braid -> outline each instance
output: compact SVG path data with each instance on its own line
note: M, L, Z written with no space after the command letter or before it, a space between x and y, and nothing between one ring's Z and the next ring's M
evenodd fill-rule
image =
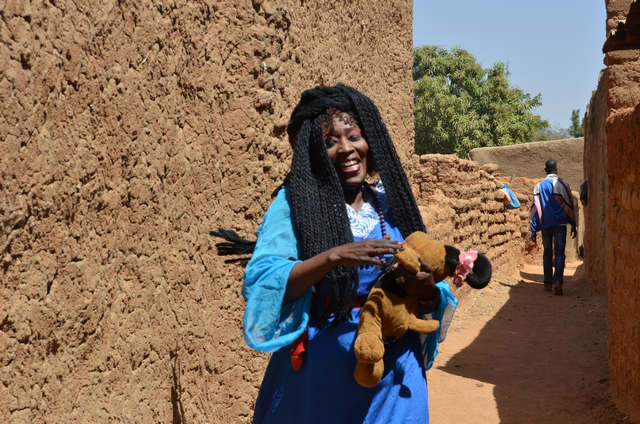
M294 151L289 177L292 215L301 247L303 261L328 250L354 241L347 213L343 191L336 171L327 152L326 143L322 135L322 118L330 108L352 115L358 122L386 189L389 203L400 232L405 238L416 230L424 231L424 225L408 181L385 125L375 104L368 98L353 88L339 84L333 87L317 87L302 93L301 100L293 112L287 130ZM331 298L329 304L318 317L316 325L323 326L333 312L337 314L330 327L348 319L355 301L359 283L357 269L338 265L327 276L331 281ZM345 283L341 294L339 282Z
M381 178L386 189L388 199L396 224L404 238L416 231L426 231L410 185L402 166L385 124L383 122L378 109L369 98L356 91L349 94L356 107L360 112L360 117L362 124L362 130L371 150Z
M346 209L344 195L334 167L328 155L325 142L322 137L322 119L319 114L312 120L305 121L300 130L292 161L290 176L290 188L293 218L297 228L302 248L302 259L305 260L337 246L354 242ZM330 305L319 315L319 321L325 322L333 310L337 310L341 319L354 305L357 289L357 272L349 267L338 266L327 275L332 281ZM339 280L346 278L346 284L342 297L339 292ZM333 322L337 325L339 318Z

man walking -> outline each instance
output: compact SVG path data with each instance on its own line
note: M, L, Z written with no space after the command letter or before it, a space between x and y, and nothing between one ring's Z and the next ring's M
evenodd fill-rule
M565 263L565 250L567 233L565 224L570 224L572 238L576 238L576 226L573 199L569 185L557 176L557 165L554 159L549 159L545 165L546 178L534 187L532 207L530 215L532 241L536 243L536 235L538 231L542 232L543 247L544 291L552 291L552 283L556 295L562 295L563 274ZM555 263L553 259L555 249Z

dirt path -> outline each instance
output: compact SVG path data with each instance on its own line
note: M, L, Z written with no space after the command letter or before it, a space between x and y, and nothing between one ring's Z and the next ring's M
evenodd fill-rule
M632 424L628 417L614 406L609 397L607 342L608 334L606 301L602 297L588 297L588 286L578 262L567 264L563 297L542 290L542 267L529 266L510 278L498 277L486 289L473 293L460 304L446 340L441 346L435 365L427 374L429 387L431 420L434 424L463 423L484 424L503 423L612 424L617 423Z

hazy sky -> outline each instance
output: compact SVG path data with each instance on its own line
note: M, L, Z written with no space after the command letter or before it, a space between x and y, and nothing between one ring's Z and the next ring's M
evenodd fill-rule
M510 82L532 96L541 93L543 105L533 112L552 123L557 123L564 128L569 127L572 110L579 109L582 116L593 92L597 87L599 71L604 68L602 48L605 40L605 0L539 0L535 1L515 0L414 0L413 46L431 45L460 46L473 54L487 68L497 61L508 62L511 73Z

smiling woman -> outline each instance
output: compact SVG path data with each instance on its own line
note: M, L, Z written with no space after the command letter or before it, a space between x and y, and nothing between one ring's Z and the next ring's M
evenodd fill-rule
M347 113L338 111L331 107L323 117L323 137L326 141L327 151L337 173L348 203L359 213L362 203L362 196L357 196L368 173L369 168L368 163L370 159L368 155L369 147L355 119ZM349 202L350 199L359 200L357 203Z
M378 110L371 100L352 88L340 84L334 87L318 87L304 92L291 117L287 132L294 150L290 173L259 227L255 249L244 276L243 295L247 301L243 330L247 344L255 350L273 352L255 406L254 423L429 423L425 369L434 356L440 334L434 334L430 340L422 340L417 333L408 333L385 349L385 375L375 388L363 388L354 379L356 361L353 346L363 303L381 273L376 267L383 264L383 257L402 250L404 238L424 226L408 181ZM400 291L415 295L431 309L421 311L440 320L451 314L457 302L445 283L436 285L429 265L422 260L422 268L416 274L400 268L394 271L404 282ZM382 180L370 185L365 178L375 169Z

